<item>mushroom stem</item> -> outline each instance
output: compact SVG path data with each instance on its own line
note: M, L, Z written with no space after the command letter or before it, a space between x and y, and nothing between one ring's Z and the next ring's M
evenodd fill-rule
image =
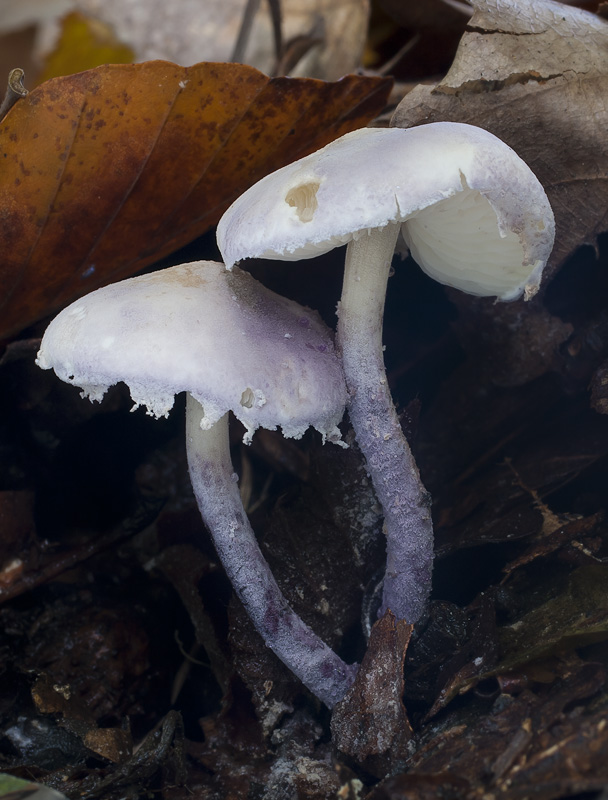
M397 618L414 624L424 614L431 587L433 556L433 535L429 496L421 482L418 469L400 425L389 389L384 364L382 344L382 324L386 289L391 262L399 230L399 223L392 223L383 228L373 229L348 244L337 334L338 349L341 353L349 395L348 407L350 419L360 448L365 457L375 491L384 511L387 554L387 563L380 614L389 608Z
M341 699L354 681L358 665L347 665L313 632L291 608L278 586L260 549L242 504L229 450L228 415L224 416L208 430L201 430L200 422L204 415L202 406L188 394L186 417L187 452L191 481L201 515L213 538L216 549L232 585L256 628L266 643L288 668L321 700L330 708Z

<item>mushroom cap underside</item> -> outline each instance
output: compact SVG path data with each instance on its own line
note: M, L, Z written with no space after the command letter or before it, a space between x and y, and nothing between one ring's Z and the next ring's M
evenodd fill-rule
M246 257L258 257L293 260L314 256L366 235L369 230L397 223L402 226L403 235L419 265L436 279L471 293L511 299L526 290L531 295L538 286L541 272L553 246L554 217L543 187L523 160L497 136L475 126L445 122L404 129L362 129L345 135L321 150L263 178L233 203L218 225L218 244L228 267Z
M315 312L268 290L242 270L226 271L224 265L214 262L195 262L136 277L99 289L71 304L51 322L42 340L36 363L44 369L53 368L60 379L82 388L84 395L99 401L109 386L124 380L136 405L146 406L150 414L159 417L168 414L177 392L189 391L205 409L202 426L208 428L230 409L246 427L248 440L258 426L274 429L279 425L287 436L300 437L310 425L332 440L339 436L336 427L343 414L347 394L340 363L334 351L332 334Z

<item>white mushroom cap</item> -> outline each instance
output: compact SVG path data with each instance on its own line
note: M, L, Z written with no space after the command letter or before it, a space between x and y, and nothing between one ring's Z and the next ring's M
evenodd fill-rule
M63 310L50 324L43 338L36 364L45 369L53 368L60 379L83 388L83 396L100 401L108 387L122 380L128 385L136 406L143 405L156 417L168 415L177 392L189 391L204 408L202 427L209 428L230 409L247 428L247 441L258 426L273 429L280 426L286 436L298 438L312 425L330 440L339 441L337 425L343 416L346 392L341 366L334 352L331 332L314 312L268 290L243 271L226 272L223 264L198 261L127 280L96 290Z
M404 223L401 230L414 258L426 272L439 281L472 294L511 300L525 292L530 297L538 287L541 272L553 246L554 218L544 190L528 166L510 147L489 132L471 125L445 122L404 129L363 129L349 133L320 150L265 177L236 200L220 220L217 233L219 248L228 267L247 256L293 260L315 256L391 223Z

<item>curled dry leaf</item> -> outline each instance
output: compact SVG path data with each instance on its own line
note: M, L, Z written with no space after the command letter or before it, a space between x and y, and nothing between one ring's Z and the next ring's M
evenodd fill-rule
M270 78L245 65L201 63L187 69L165 61L133 65L110 65L44 83L15 105L0 123L0 157L3 168L0 179L0 303L1 341L81 295L102 285L128 276L193 240L213 225L236 196L263 175L318 148L346 132L364 125L384 107L392 81L351 75L333 84L310 79Z
M554 270L578 246L585 243L594 244L598 234L608 229L608 152L605 146L608 112L605 100L608 89L608 21L594 14L547 0L471 0L474 10L469 29L463 36L453 64L445 78L435 86L419 86L405 97L394 116L392 125L404 127L442 120L468 122L489 130L511 145L530 166L544 185L555 213L557 231L555 247L550 265Z

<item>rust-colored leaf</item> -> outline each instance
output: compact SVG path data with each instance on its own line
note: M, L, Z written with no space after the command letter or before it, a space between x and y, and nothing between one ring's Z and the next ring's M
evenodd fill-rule
M226 207L246 188L267 173L322 146L333 139L368 122L384 106L392 81L350 75L333 84L311 79L270 78L246 65L203 63L186 68L158 61L132 65L110 65L45 82L12 108L0 125L0 315L0 340L8 338L32 322L101 285L128 276L193 240L217 222Z

